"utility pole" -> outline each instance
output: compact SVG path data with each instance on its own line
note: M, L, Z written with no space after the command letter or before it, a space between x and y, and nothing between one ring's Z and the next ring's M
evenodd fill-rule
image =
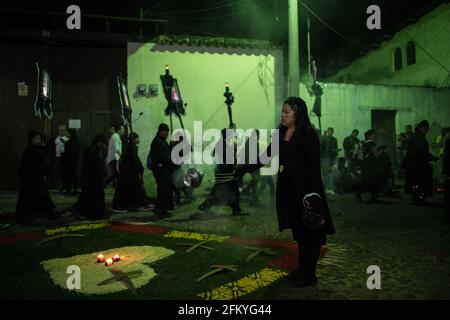
M309 15L308 14L307 21L307 42L308 60L308 80L310 80L312 79L311 66L311 41L310 36L311 20Z
M140 21L139 25L140 31L140 41L144 40L143 39L143 35L142 22L144 17L142 16L144 16L143 12L143 8L140 8L140 16L139 21Z
M299 60L299 41L298 18L298 4L297 0L288 0L289 16L289 61L288 90L289 96L299 96L299 82L300 78L299 73L300 73Z

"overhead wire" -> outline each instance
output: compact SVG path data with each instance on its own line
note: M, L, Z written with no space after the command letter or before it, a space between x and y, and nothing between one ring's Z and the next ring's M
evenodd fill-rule
M219 16L214 16L201 18L197 17L188 17L184 19L193 20L215 20L224 18L228 18L232 17L246 14L254 12L257 9L261 8L272 1L273 0L267 0L263 2L254 7L236 12Z
M232 6L234 4L229 2L231 1L225 1L221 4L209 7L199 8L190 10L180 11L173 11L159 12L158 15L182 15L196 13L212 11Z
M343 39L354 45L367 50L370 48L357 42L344 35L340 32L338 31L325 21L313 10L306 5L303 1L299 0L297 1L320 22Z

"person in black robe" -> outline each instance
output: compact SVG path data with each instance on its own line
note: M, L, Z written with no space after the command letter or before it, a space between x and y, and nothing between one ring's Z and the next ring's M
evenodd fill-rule
M156 213L161 216L168 217L171 215L168 211L174 210L174 187L172 175L173 171L178 167L172 162L171 155L171 150L169 145L166 141L169 135L169 127L164 122L158 126L158 131L151 144L150 153L152 161L151 167L157 186L157 206Z
M132 131L129 136L128 144L119 161L119 177L117 186L114 194L112 207L114 212L119 213L124 213L129 211L127 210L136 210L149 211L155 209L150 204L144 187L143 178L144 168L138 154L138 146L140 142L139 135Z
M227 129L222 129L221 134L221 138L217 143L213 153L216 162L215 173L215 181L210 193L203 203L199 206L199 210L208 211L212 206L223 204L229 206L232 210L232 215L236 216L243 215L248 215L248 212L242 210L240 206L240 198L239 185L242 177L235 177L236 147L233 137L233 130ZM233 163L227 163L227 153L229 152L233 153L231 159Z
M279 140L279 170L276 189L276 207L280 232L286 229L291 229L294 240L298 242L299 258L299 267L293 278L298 287L304 287L314 285L318 282L315 273L318 260L320 256L321 246L326 245L327 235L336 233L332 220L324 190L321 174L320 157L320 145L318 133L312 128L308 115L306 103L299 97L290 97L283 103L282 118L278 137L272 137ZM301 218L301 213L303 209L302 200L308 199L313 195L319 199L324 219L323 223L316 229L307 228ZM249 165L237 169L237 175L260 168L262 163L255 165ZM272 155L277 155L276 151L271 149L271 145L266 152L270 150Z
M79 143L75 129L68 129L68 133L69 139L65 144L65 150L61 157L62 157L62 163L64 175L64 186L65 192L62 194L76 194L78 189L77 176L77 171L80 151L80 147Z
M439 158L429 153L429 145L426 139L426 135L429 129L429 121L423 120L418 125L409 140L407 152L403 164L405 171L405 192L412 195L412 203L419 206L426 205L426 197L432 196L433 188L433 181L432 170L430 165L430 161L437 161Z
M370 202L375 203L379 203L378 195L381 185L381 180L379 172L378 157L378 151L376 143L376 131L370 128L365 134L365 140L362 146L363 152L363 159L360 161L361 175L358 182L355 187L355 194L357 198L360 203L362 201L361 194L364 192L369 192L371 195Z
M72 212L77 216L81 216L86 217L91 220L108 218L105 209L105 195L103 187L103 183L106 172L106 168L104 158L104 153L106 145L106 140L104 134L98 134L95 137L90 146L86 148L83 154L80 180L81 184L81 192L76 203L71 208Z
M50 196L48 185L49 164L46 158L45 149L42 143L42 135L35 131L31 131L28 135L28 144L21 158L18 172L20 179L20 186L18 198L16 206L16 217L19 222L26 222L31 219L37 217L41 217L46 215L51 218L56 218L58 215L54 212L55 206Z
M344 156L348 164L349 171L352 172L355 170L355 166L356 164L353 158L354 150L355 152L355 147L359 142L358 136L359 132L357 129L354 129L351 134L350 136L346 137L343 141Z
M444 147L443 168L442 175L444 186L444 215L446 223L450 223L450 127L447 133Z

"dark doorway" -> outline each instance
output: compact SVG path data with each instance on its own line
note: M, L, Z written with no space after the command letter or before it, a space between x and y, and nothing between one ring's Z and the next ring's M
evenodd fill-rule
M395 119L397 111L385 110L371 110L372 122L372 128L377 131L376 136L376 142L378 146L384 145L388 145L389 154L394 163L396 156L396 132Z

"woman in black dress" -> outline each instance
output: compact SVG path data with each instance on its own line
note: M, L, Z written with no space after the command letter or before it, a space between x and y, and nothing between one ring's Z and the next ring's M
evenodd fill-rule
M45 149L42 143L42 135L35 131L31 131L28 135L28 140L29 144L22 155L19 168L20 186L19 194L16 209L16 215L18 220L22 222L29 218L47 215L52 218L57 217L54 212L55 206L50 196L47 182L48 180L49 166L45 154Z
M294 275L294 281L298 287L305 287L317 284L315 272L320 253L321 247L326 244L327 234L334 234L335 232L324 191L321 175L320 156L320 142L316 131L312 128L307 111L306 103L300 98L296 97L289 97L283 105L279 135L272 137L279 140L279 168L276 192L276 207L280 232L286 229L291 229L294 240L298 242L299 258L299 266L297 271ZM303 203L309 199L315 199L315 207L323 212L324 218L320 226L314 229L307 228L301 218L301 213L303 209ZM263 165L250 166L251 170ZM275 154L270 145L268 150ZM242 174L239 169L238 176Z
M130 132L128 144L119 161L119 177L118 184L115 191L112 207L114 212L119 213L125 213L129 210L133 210L150 211L154 209L154 206L150 204L144 187L143 176L144 168L138 154L138 145L140 142L139 135L134 132Z
M429 130L429 124L427 120L423 120L419 124L411 136L409 140L407 152L403 162L403 167L405 170L405 192L412 195L412 205L423 206L429 205L425 199L433 194L433 176L430 161L436 161L440 159L429 152L429 145L426 139L426 135Z
M86 217L92 220L98 219L102 219L107 217L105 210L105 194L103 188L103 182L106 172L106 168L104 158L104 151L106 144L106 137L102 134L97 134L91 144L83 153L81 173L81 188L82 190L77 202L71 207L72 212L77 216L81 216Z

